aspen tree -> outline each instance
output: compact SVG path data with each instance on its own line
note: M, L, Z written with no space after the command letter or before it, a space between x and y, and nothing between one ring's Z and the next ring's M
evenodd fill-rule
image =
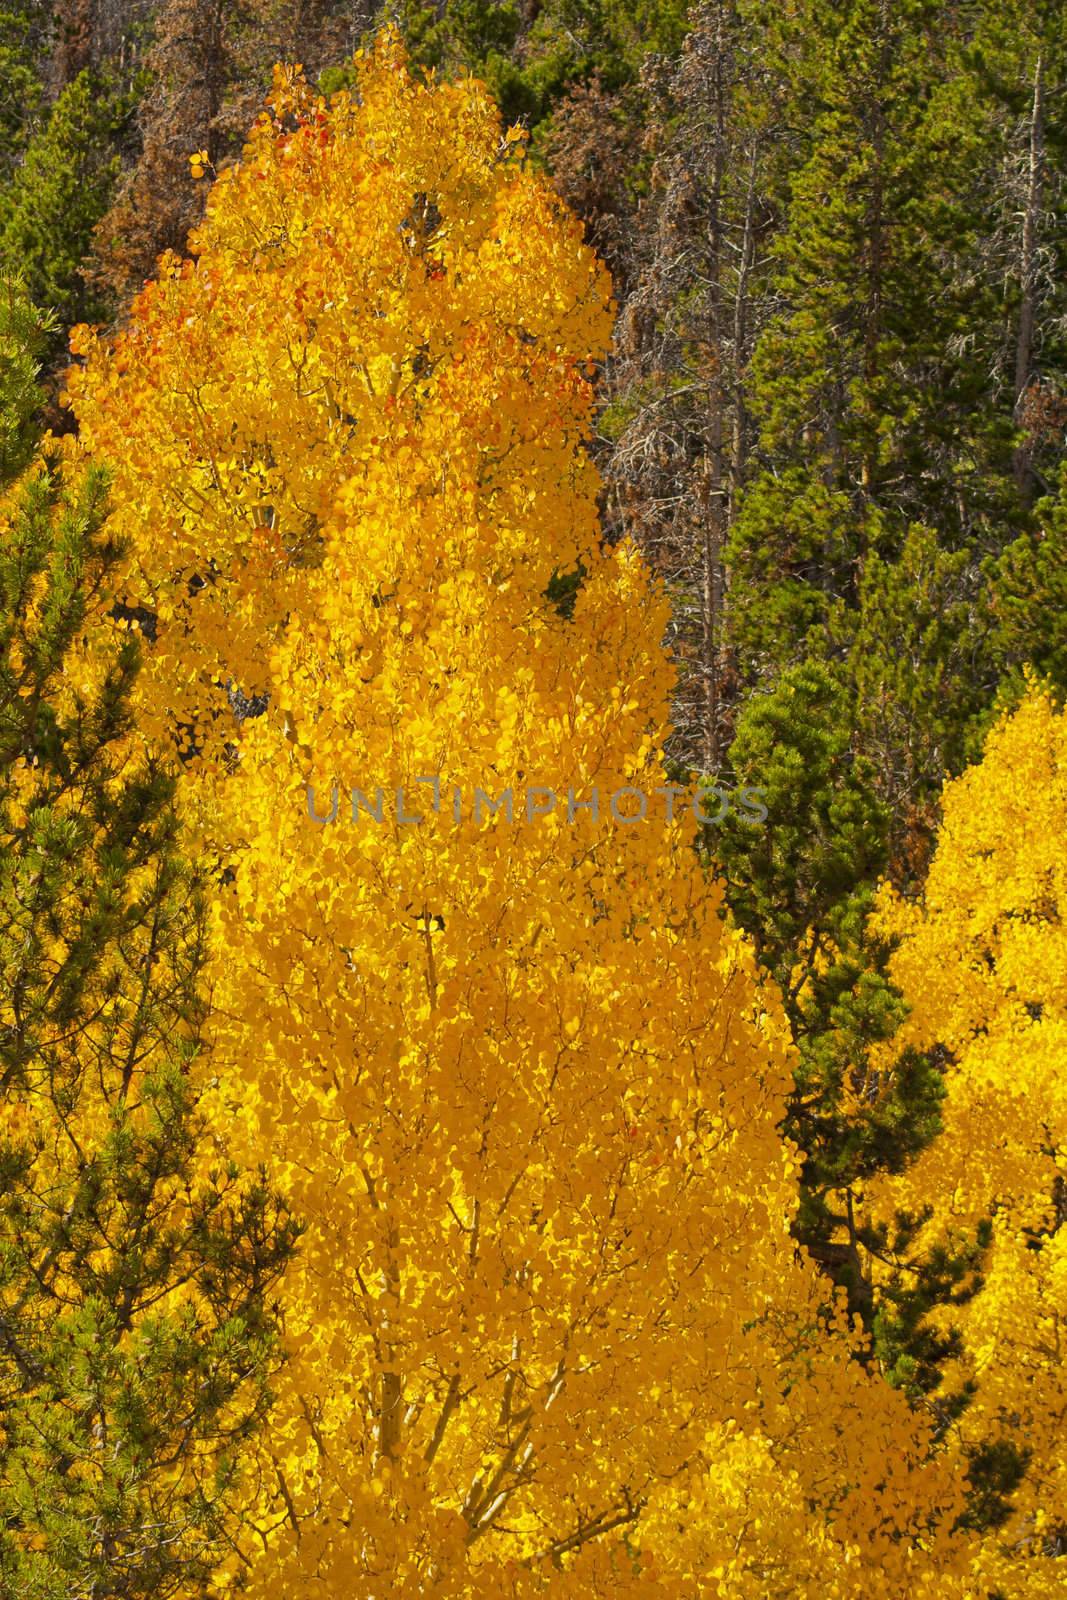
M605 272L478 83L416 83L389 33L356 66L358 89L321 100L283 69L239 165L218 175L189 261L169 260L112 344L81 329L68 386L84 448L112 465L117 522L132 540L123 596L157 619L138 712L149 737L185 743L187 826L217 868L210 1038L219 1081L215 1109L245 1159L267 1158L307 1229L284 1293L288 1358L248 1514L257 1525L216 1578L262 1596L508 1595L945 1596L967 1548L949 1533L960 1494L905 1400L855 1360L848 1321L790 1235L800 1153L778 1134L793 1063L784 1017L696 859L691 811L666 822L662 755L672 676L661 644L667 607L632 544L605 549L598 535L588 364L606 349L611 310ZM515 806L475 817L475 790ZM234 722L234 689L261 712Z

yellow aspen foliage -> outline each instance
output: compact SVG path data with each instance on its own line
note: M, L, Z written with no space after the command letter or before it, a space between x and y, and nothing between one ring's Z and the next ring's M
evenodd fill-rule
M166 260L112 343L79 329L68 387L85 449L110 465L117 525L132 541L123 597L156 618L140 706L144 728L164 742L177 727L198 751L183 780L188 827L217 869L209 1027L216 1111L240 1160L264 1160L307 1227L282 1292L288 1359L239 1511L245 1523L215 1585L265 1597L699 1595L760 1599L966 1595L958 1479L904 1399L855 1360L853 1332L790 1236L800 1155L777 1134L791 1077L791 1047L777 997L761 990L749 945L720 919L721 893L698 868L692 810L666 787L662 757L672 676L662 647L667 608L634 547L601 545L589 436L594 363L611 337L606 272L477 82L415 82L389 33L358 64L358 90L322 101L284 71L238 165L217 178L189 262Z
M105 479L98 469L62 475L49 440L34 462L0 492L0 1591L23 1600L61 1600L93 1594L162 1595L213 1566L226 1547L217 1532L242 1444L265 1413L276 1341L268 1299L293 1242L294 1229L278 1197L228 1158L218 1125L203 1116L200 1047L205 919L195 876L177 850L173 778L148 756L128 709L139 656L136 643L116 631L107 594L121 554L107 528Z
M934 1321L959 1330L963 1352L944 1372L947 1392L972 1383L976 1394L956 1425L967 1446L1011 1446L1028 1465L1004 1523L989 1534L981 1568L990 1588L1016 1598L1062 1593L1067 1495L1067 1373L1063 1364L1067 1293L1067 1089L1063 1072L1067 1051L1067 715L1033 684L1021 705L990 732L982 761L945 787L940 842L918 905L886 893L879 916L883 930L902 939L890 968L912 1011L893 1046L942 1047L947 1056L943 1132L908 1172L867 1196L871 1214L890 1220L896 1210L930 1213L913 1250L966 1243L988 1219L993 1227L977 1293L964 1304L938 1308Z

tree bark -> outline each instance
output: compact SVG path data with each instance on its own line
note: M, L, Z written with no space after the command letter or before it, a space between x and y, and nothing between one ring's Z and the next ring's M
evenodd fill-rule
M1041 203L1044 160L1044 71L1043 54L1039 51L1035 67L1029 146L1029 161L1021 243L1020 272L1021 294L1014 374L1014 418L1017 428L1022 425L1024 404L1031 377L1035 323L1037 219ZM1030 462L1030 446L1021 441L1013 453L1013 468L1016 483L1021 494L1029 498L1033 481Z

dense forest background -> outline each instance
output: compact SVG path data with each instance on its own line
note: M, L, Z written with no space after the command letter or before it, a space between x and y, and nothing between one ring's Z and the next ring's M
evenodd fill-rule
M189 172L194 151L213 172L237 158L278 60L297 61L325 93L352 83L347 57L384 19L397 21L417 68L484 77L578 216L611 270L618 310L614 350L599 372L596 440L606 539L635 538L672 597L670 643L679 669L673 758L679 774L761 786L772 824L761 830L731 817L708 831L707 848L726 877L732 910L782 990L800 1053L787 1130L806 1154L798 1237L849 1295L885 1371L918 1401L934 1393L944 1426L969 1399L938 1388L953 1336L931 1332L929 1308L974 1293L981 1237L959 1255L908 1256L922 1218L903 1218L893 1240L857 1221L852 1198L872 1175L901 1170L938 1132L943 1061L916 1051L885 1090L867 1054L895 1033L904 1011L868 916L883 876L906 895L922 882L936 837L942 784L978 758L990 723L1021 697L1027 669L1067 690L1067 17L1045 0L790 0L711 0L688 11L678 0L474 0L384 7L274 0L74 0L54 6L3 0L0 12L0 276L19 278L38 312L47 394L37 423L61 433L72 425L61 400L69 328L80 321L119 326L162 250L182 250L207 188ZM970 1486L975 1525L995 1526L1025 1465L1025 1445L1001 1436L974 1450ZM557 604L570 606L581 572L559 578ZM866 1264L875 1255L890 1268L873 1284Z

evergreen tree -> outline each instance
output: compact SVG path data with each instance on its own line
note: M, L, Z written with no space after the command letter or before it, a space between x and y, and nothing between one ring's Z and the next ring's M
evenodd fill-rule
M1063 444L1062 238L1065 50L1062 12L1045 6L943 8L918 0L890 8L867 0L812 0L793 13L759 21L775 94L794 130L794 150L779 144L781 215L768 294L775 307L756 344L745 398L757 431L728 546L729 638L744 685L775 678L785 665L809 656L848 661L857 700L857 747L873 757L876 788L892 809L894 862L917 870L929 841L942 781L975 755L980 722L996 693L999 667L989 619L991 574L1008 545L1040 536L1033 506L1036 493L1053 491Z
M25 470L32 458L36 441L35 416L42 398L38 383L41 361L56 327L53 314L40 312L29 299L21 282L13 278L0 279L0 486L9 483Z
M738 784L758 786L768 813L765 827L731 814L709 831L709 844L726 877L732 910L781 990L798 1049L798 1063L785 1128L805 1154L802 1206L794 1223L794 1234L850 1293L854 1309L871 1321L874 1310L870 1284L858 1252L861 1235L855 1222L854 1191L874 1172L900 1169L936 1132L940 1081L935 1065L912 1053L889 1075L869 1071L869 1051L892 1034L904 1016L901 1000L884 973L888 947L867 934L876 880L888 861L889 810L873 793L871 763L852 754L851 698L844 674L816 662L788 669L770 692L753 695L739 715L729 763Z
M112 143L129 110L129 101L115 94L109 79L87 68L60 94L46 123L29 143L25 157L0 201L0 271L21 273L34 302L55 311L62 325L103 315L104 305L88 288L81 271L94 227L107 207L118 172L119 161Z
M934 836L941 783L972 756L1003 672L1034 658L1055 665L1056 640L1039 637L1039 618L1057 594L1060 534L1051 508L1038 526L1019 476L1017 394L996 341L1014 349L1018 298L982 264L997 231L998 154L1024 142L988 64L1008 40L989 13L815 0L780 15L745 7L741 39L760 42L761 76L750 76L719 126L773 131L759 159L759 196L771 226L770 265L747 317L758 333L740 383L724 389L726 422L740 418L741 450L726 450L721 501L728 507L726 569L717 618L744 693L729 762L740 779L766 788L775 821L764 838L734 821L716 831L735 912L783 988L801 1052L791 1126L808 1157L799 1234L849 1286L872 1326L881 1318L885 1359L937 1366L932 1348L923 1352L914 1305L880 1306L860 1264L853 1201L859 1185L878 1170L895 1170L936 1131L940 1076L937 1060L908 1057L888 1074L871 1063L901 1009L885 973L886 950L864 930L877 874L888 868L899 883L919 880ZM919 1301L954 1293L965 1254L929 1264ZM672 359L659 391L688 390L691 372ZM1016 117L1036 119L1017 70ZM714 371L731 370L739 352L721 342ZM1053 360L1052 318L1040 348ZM687 305L684 274L674 303ZM712 56L704 80L722 70Z
M1018 698L1023 689L1025 667L1032 667L1038 676L1046 679L1062 694L1067 692L1067 636L1061 622L1067 612L1067 463L1060 470L1059 492L1041 499L1035 508L1037 527L1011 543L989 568L994 651L1001 677L998 698L1001 708Z
M138 641L107 618L109 582L122 553L107 529L102 475L94 468L75 481L50 448L0 500L0 1594L13 1600L68 1600L72 1593L151 1598L193 1591L226 1542L242 1449L266 1409L274 1336L270 1291L294 1243L294 1225L260 1177L236 1168L199 1109L206 1079L198 1044L204 1011L200 982L204 940L201 886L179 854L172 782L141 754L130 725L129 698L138 667ZM28 354L5 423L8 472L24 463L29 417L40 399L26 379ZM0 351L20 335L19 319L7 319Z
M22 155L44 91L35 60L40 6L25 0L9 0L0 11L0 187L7 182Z
M488 84L501 106L505 122L522 121L542 137L549 135L554 113L573 87L596 80L609 94L635 82L648 55L675 56L688 29L688 8L677 0L548 0L547 4L502 0L447 0L440 6L420 4L420 0L402 0L381 10L397 20L415 64L443 72L470 71Z
M894 556L868 555L860 582L854 641L847 669L856 700L854 746L868 761L872 782L893 818L890 874L897 883L919 881L936 831L940 785L980 751L981 721L998 690L989 586L970 549L945 550L930 527L912 525Z
M998 310L983 329L975 327L976 347L985 360L990 391L1017 433L1011 468L1024 506L1054 490L1063 448L1063 408L1067 395L1067 230L1067 22L1056 0L1009 0L978 6L961 60L970 99L970 120L982 129L983 149L971 172L971 191L982 217L981 241L970 277L977 292L993 300Z
M913 521L934 527L946 548L991 547L1016 508L1010 471L1011 422L996 416L981 363L969 359L969 333L993 305L976 303L963 274L977 220L968 203L969 168L975 153L975 127L963 114L964 79L954 68L952 29L939 6L917 0L889 8L872 0L813 0L768 29L777 39L792 120L807 128L805 144L789 182L783 226L774 244L776 312L754 350L750 405L758 423L757 471L747 485L730 548L731 630L747 681L758 681L810 651L823 656L849 650L853 642L865 564L872 556L895 560Z

